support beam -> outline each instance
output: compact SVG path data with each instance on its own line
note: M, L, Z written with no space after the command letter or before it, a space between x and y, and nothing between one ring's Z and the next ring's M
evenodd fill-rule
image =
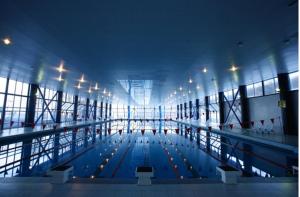
M159 133L161 133L162 129L162 110L160 105L159 107Z
M291 120L292 120L291 115L291 109L289 109L293 106L288 102L289 100L289 96L290 86L288 73L282 73L278 74L278 82L280 93L279 91L280 101L283 105L281 106L281 110L282 122L283 130L284 134L292 134L292 133L290 125L292 125ZM285 107L284 105L285 103Z
M188 117L187 114L187 103L185 101L184 106L184 118L186 119Z
M30 162L31 154L32 144L32 140L30 139L26 140L24 140L22 146L21 165L20 163L20 176L28 176L30 173Z
M206 124L208 124L209 118L209 96L205 96L205 108L206 120ZM206 149L209 153L210 151L210 131L206 131Z
M219 112L219 121L222 128L225 122L225 107L224 96L224 92L219 92L218 94ZM221 157L221 161L225 162L227 160L227 156L228 148L226 144L227 144L227 141L225 137L221 136L220 135L220 139L221 145L220 143L220 148L221 154L220 152Z
M94 100L93 107L93 120L96 121L97 117L97 100ZM92 140L93 145L94 144L96 140L96 125L94 125L93 127Z
M196 107L196 120L199 120L200 118L200 103L199 99L196 99L195 103Z
M38 85L36 84L30 84L29 94L29 98L28 98L26 111L25 122L25 126L28 127L32 127L34 125L35 121L35 112L37 96L36 96L38 89Z
M78 95L75 95L74 97L74 101L73 116L73 121L77 121L78 107Z
M85 120L88 120L89 118L89 117L90 113L89 115L90 109L90 100L88 97L86 100L85 114Z
M241 123L242 128L250 128L250 117L249 106L247 96L247 92L246 85L241 85L243 86L239 86L240 99L241 111Z
M177 113L176 117L176 121L177 120L181 117L179 117L180 111L179 106L178 104L176 109L177 109L176 113L177 111L176 115Z
M192 106L192 101L189 101L189 117L191 120L193 115Z
M110 102L109 107L109 113L108 114L109 120L111 120L112 112L112 105ZM109 121L109 123L107 124L109 124L108 128L111 129L111 121Z
M104 120L107 121L108 113L108 104L106 101L105 106L105 115ZM105 122L105 129L104 127L105 131L105 136L107 136L107 122Z
M99 115L101 122L103 119L103 101L101 101L100 106L100 117ZM102 122L100 125L100 135L99 136L101 140L102 138L103 124Z
M57 100L56 117L56 123L61 123L61 116L62 106L63 92L61 91L57 91ZM53 159L53 163L57 163L58 161L59 152L60 142L60 133L55 133L54 136L54 146Z
M127 118L128 120L127 125L128 123L127 128L127 133L130 133L130 116L131 118L130 114L131 116L130 109L130 105L128 105L127 108Z
M184 105L180 104L180 118L182 121L183 117L183 106Z
M252 146L248 144L244 143L243 144L243 151L244 149L243 155L244 171L246 174L251 175L252 173L253 158L249 153L253 152L252 151Z

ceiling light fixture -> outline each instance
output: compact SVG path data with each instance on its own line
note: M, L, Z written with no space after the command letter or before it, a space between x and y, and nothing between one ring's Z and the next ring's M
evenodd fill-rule
M179 89L181 91L184 89L180 86Z
M61 73L66 71L64 68L64 62L62 61L57 69L57 71Z
M10 45L11 43L11 42L10 38L6 37L7 38L3 38L2 41L5 45Z
M190 84L193 83L192 79L190 77L189 82Z
M98 83L96 83L94 88L95 90L99 90Z
M200 88L200 86L198 84L197 87L196 87L198 91Z
M230 69L230 71L234 72L238 70L238 69L239 68L234 65L232 65Z
M92 93L92 90L90 86L88 92L88 93Z
M57 79L59 82L63 81L64 79L63 80L61 73Z
M207 73L208 69L207 71L207 68L204 67L202 71L204 72L202 73Z
M77 86L76 85L77 89L79 89L81 88L81 84L79 82Z
M79 81L82 83L84 83L85 82L84 75L82 75Z

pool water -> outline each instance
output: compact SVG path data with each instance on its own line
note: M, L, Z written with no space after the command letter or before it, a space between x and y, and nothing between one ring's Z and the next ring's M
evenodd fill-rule
M78 177L101 178L127 178L125 179L135 178L135 171L137 166L149 166L154 168L154 178L159 179L207 178L216 177L216 166L220 164L220 162L209 155L199 148L195 141L190 141L190 139L170 131L166 134L163 132L154 134L151 130L146 130L143 135L140 130L135 130L135 132L129 133L115 133L106 137L96 144L95 147L69 162L67 165L73 165L74 169L74 176Z

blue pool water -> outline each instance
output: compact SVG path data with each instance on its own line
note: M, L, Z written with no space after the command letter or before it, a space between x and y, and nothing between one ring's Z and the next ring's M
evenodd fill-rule
M73 165L74 169L74 176L79 177L108 178L135 178L135 170L137 166L150 166L154 168L154 174L156 179L176 179L216 177L216 166L220 164L219 161L209 155L199 148L195 141L190 141L190 139L180 135L177 135L174 130L170 131L166 134L158 132L154 135L151 129L145 131L144 135L138 129L131 133L122 133L121 135L117 132L102 139L95 147L69 162L68 165Z

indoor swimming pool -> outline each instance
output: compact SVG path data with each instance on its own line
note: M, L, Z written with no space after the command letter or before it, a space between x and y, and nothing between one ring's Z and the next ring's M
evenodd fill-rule
M161 179L211 178L216 176L216 167L220 162L203 151L197 143L189 137L180 134L176 128L177 124L173 123L158 125L151 121L141 123L140 121L130 123L130 130L127 125L119 122L112 126L111 134L108 133L106 137L105 136L91 149L65 164L74 166L74 177L89 178L116 178L120 179L124 178L128 179L135 178L135 171L137 166L146 166L153 167L154 171L154 178Z

